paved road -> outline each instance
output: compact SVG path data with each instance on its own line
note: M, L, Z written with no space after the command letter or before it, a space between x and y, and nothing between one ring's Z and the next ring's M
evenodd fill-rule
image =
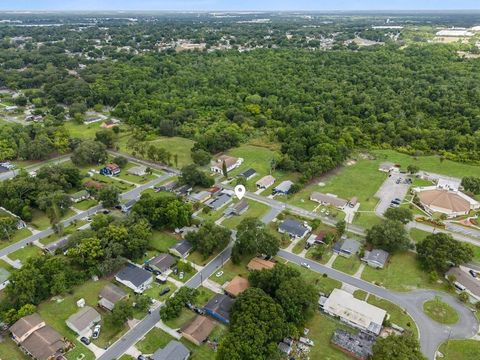
M455 298L445 293L431 290L418 290L410 292L400 293L394 292L380 287L360 279L354 278L346 274L291 253L284 250L280 250L278 255L286 259L299 265L304 262L310 265L312 270L322 274L325 273L332 278L353 286L390 301L405 309L414 320L419 330L421 347L423 352L429 359L433 359L438 346L449 338L469 338L476 334L478 330L478 322L473 313ZM437 295L441 296L443 300L456 309L460 316L459 322L453 326L445 326L435 322L426 316L423 312L423 303L433 298Z
M23 247L28 244L32 243L37 240L39 240L52 234L53 230L50 228L37 233L32 235L11 245L0 250L0 257L7 255ZM126 200L135 199L139 197L142 191L154 185L167 179L173 175L165 174L155 179L137 187L127 192L123 193L120 197ZM66 227L72 223L73 221L82 219L89 216L102 209L102 205L97 205L83 212L76 214L62 222L65 227Z
M480 237L478 240L469 236L448 230L433 227L424 223L412 221L406 225L407 229L412 229L412 228L421 230L427 232L431 233L435 233L440 232L449 234L456 240L472 244L480 247Z

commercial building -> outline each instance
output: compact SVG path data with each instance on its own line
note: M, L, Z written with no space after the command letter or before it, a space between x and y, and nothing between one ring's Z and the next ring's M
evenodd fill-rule
M417 194L418 198L424 209L428 214L439 213L445 214L449 218L466 215L472 210L480 209L480 202L479 202L459 191L452 191L439 188L435 186L428 187L415 188L413 191Z
M338 318L342 321L354 327L376 335L380 333L384 319L386 315L386 311L366 302L355 298L352 294L340 289L334 289L328 298L322 296L319 301L319 305L321 309L328 314Z

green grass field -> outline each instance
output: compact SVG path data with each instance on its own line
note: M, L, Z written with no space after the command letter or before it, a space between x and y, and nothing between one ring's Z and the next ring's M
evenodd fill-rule
M168 280L166 284L159 284L155 282L152 283L150 288L144 291L144 295L146 295L153 299L159 300L160 301L164 301L173 294L176 290L177 289L176 285L169 281ZM170 290L169 292L161 296L160 297L160 293L164 288L169 288Z
M417 229L413 228L414 229L410 229L409 234L411 239L416 243L422 242L428 235L431 235L431 233L427 232Z
M173 337L162 330L155 327L147 333L143 339L136 344L137 349L144 354L150 354L154 353L157 349L165 347L170 341L175 339Z
M240 223L244 218L251 217L256 218L260 220L269 210L269 206L263 204L256 201L246 199L246 201L249 205L248 210L243 214L239 216L234 215L227 219L222 222L222 225L226 227L231 229L235 229Z
M152 235L149 240L149 247L160 252L166 252L168 253L169 248L177 243L177 238L173 235L169 233L163 231L153 230Z
M210 276L210 280L214 281L220 285L222 285L226 282L232 280L235 276L239 275L243 277L248 277L248 270L246 266L251 259L249 258L243 258L239 264L235 264L230 260L225 262L224 266L218 269ZM223 271L223 274L220 276L215 276L219 271Z
M30 223L32 226L39 230L43 230L48 228L49 226L50 228L50 221L49 219L44 212L34 208L31 209L32 216L32 220Z
M332 266L335 269L351 275L355 274L358 269L359 268L361 263L360 259L357 256L353 255L349 258L346 258L342 256L338 256L333 263Z
M423 309L426 314L431 318L436 321L442 324L454 324L458 322L459 318L459 314L451 306L444 302L440 298L436 298L431 300L427 301L423 304Z
M85 211L94 206L98 204L98 203L99 202L92 198L90 198L73 204L74 207L79 210Z
M2 336L2 341L0 343L0 359L11 360L25 360L29 359L29 357L25 355L13 341L9 336L4 336L3 338Z
M90 139L95 139L95 133L102 130L101 125L103 121L92 123L87 125L85 124L78 124L73 121L65 121L64 126L68 131L71 137L83 139L83 140Z
M5 240L1 240L0 243L0 249L4 248L13 244L27 237L32 235L31 231L29 229L25 228L24 229L16 230L12 236L11 237L9 241Z
M477 340L451 340L440 345L439 351L445 356L441 359L448 360L467 360L480 359L480 342Z
M421 269L416 259L416 254L409 252L405 252L403 253L395 254L390 258L388 266L384 269L375 269L369 266L365 267L361 277L365 280L378 284L392 290L401 291L407 291L422 288L430 288L443 290L444 286L441 284L430 282L427 273Z
M34 245L27 245L22 248L8 255L9 258L13 260L19 260L24 264L28 258L39 255L43 254L41 249L38 247Z

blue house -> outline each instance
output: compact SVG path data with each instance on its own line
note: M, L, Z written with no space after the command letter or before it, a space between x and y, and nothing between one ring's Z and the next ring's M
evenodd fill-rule
M218 294L213 298L205 305L203 309L206 314L219 321L226 324L229 324L230 316L230 311L234 303L234 299L224 294Z
M110 176L114 176L118 175L121 171L119 166L116 164L112 164L114 163L106 165L104 168L103 167L100 171L100 174L103 175Z

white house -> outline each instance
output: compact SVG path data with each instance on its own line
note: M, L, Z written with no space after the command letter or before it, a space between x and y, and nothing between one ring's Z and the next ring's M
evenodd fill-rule
M243 163L244 159L242 158L237 158L225 155L221 155L213 162L212 163L211 167L211 171L215 173L222 174L223 172L223 163L225 163L227 171L228 172L229 172L240 166Z

